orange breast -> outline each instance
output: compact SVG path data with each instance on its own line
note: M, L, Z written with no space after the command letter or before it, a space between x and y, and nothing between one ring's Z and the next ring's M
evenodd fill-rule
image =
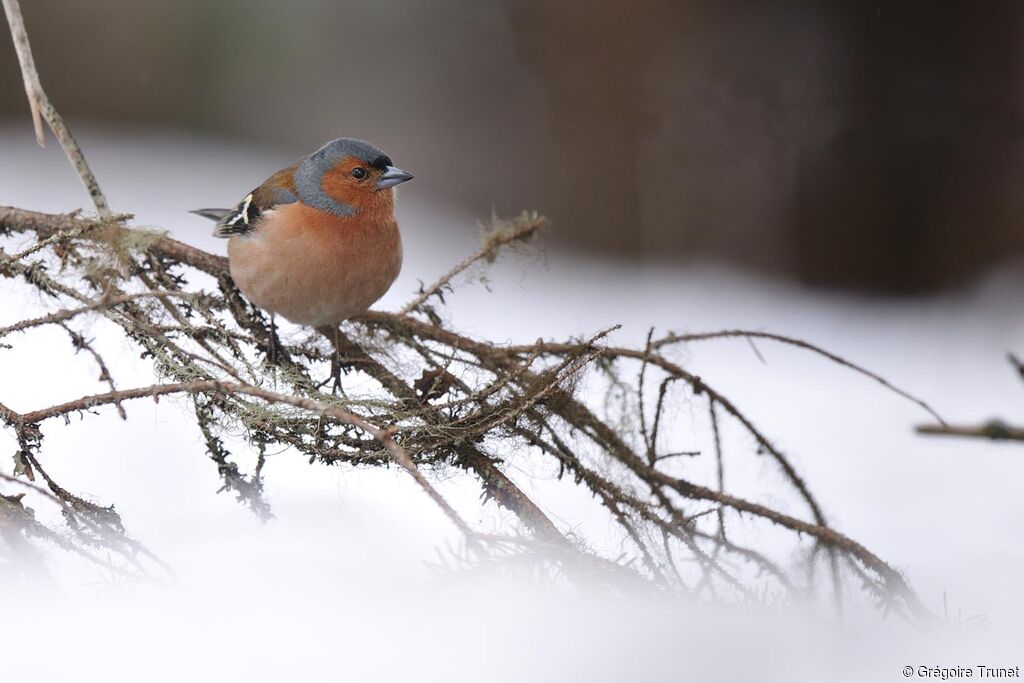
M268 211L252 233L229 239L228 250L232 277L248 299L261 308L280 315L295 323L312 326L332 325L363 312L385 293L398 275L402 259L402 249L397 224L390 206L363 210L351 217L339 217L309 208L299 203L282 205Z

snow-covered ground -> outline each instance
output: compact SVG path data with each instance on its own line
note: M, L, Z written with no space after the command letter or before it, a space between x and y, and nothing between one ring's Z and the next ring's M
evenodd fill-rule
M835 525L904 571L928 606L950 615L949 624L922 633L873 615L852 614L841 625L795 611L696 608L654 596L610 597L492 576L439 573L425 564L457 538L442 516L412 483L395 471L357 471L309 467L299 458L275 455L267 466L267 489L277 520L263 525L218 489L216 471L203 455L198 434L174 400L131 404L126 424L109 414L46 429L45 460L70 485L104 503L115 501L130 530L174 567L178 581L158 588L123 585L100 572L63 575L55 561L52 580L0 591L0 679L5 680L402 680L898 680L905 666L1024 666L1024 542L1024 450L1019 446L923 438L911 430L928 415L866 379L806 353L762 342L763 363L742 340L688 346L686 365L730 396L791 455ZM878 372L928 401L950 421L977 422L996 415L1024 420L1024 385L1004 360L1007 350L1024 351L1024 278L1003 270L959 294L894 302L815 292L717 267L632 266L552 251L542 260L509 259L489 271L490 287L466 286L451 298L452 322L463 331L498 341L583 335L620 322L614 341L640 345L651 324L661 330L762 329L807 339ZM205 222L184 212L193 207L228 204L291 158L177 133L79 134L114 209L135 211L137 224L167 228L174 237L207 249L224 250ZM412 182L400 197L407 260L401 277L378 307L397 308L417 287L475 248L473 216L428 203ZM38 151L26 122L0 128L0 204L60 212L83 206L86 197L56 146ZM56 334L34 333L30 350L0 351L0 400L20 410L99 389L88 361L55 365L45 359L67 357L67 341ZM752 467L729 474L740 490L767 501L780 480L771 468ZM124 375L142 380L145 367L127 345L101 340ZM8 298L0 306L0 325L33 311L32 298ZM474 496L453 479L439 485L466 510ZM560 522L572 522L572 500L550 511ZM15 446L3 432L0 456Z

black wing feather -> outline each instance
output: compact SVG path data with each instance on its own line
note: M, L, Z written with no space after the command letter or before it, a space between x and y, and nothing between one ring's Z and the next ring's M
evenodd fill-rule
M251 231L262 214L260 209L253 200L253 193L250 193L235 207L217 220L213 233L215 237L228 238L234 235L244 234Z
M254 230L265 212L279 205L297 202L299 198L294 190L294 178L295 166L277 172L259 187L248 194L233 209L201 209L192 212L215 221L214 236L224 238L248 233Z

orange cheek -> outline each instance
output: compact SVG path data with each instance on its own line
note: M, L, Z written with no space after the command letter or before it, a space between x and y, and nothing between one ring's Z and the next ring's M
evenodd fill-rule
M366 191L352 180L338 172L327 173L323 178L322 186L327 195L336 200L357 207L362 206L366 195Z

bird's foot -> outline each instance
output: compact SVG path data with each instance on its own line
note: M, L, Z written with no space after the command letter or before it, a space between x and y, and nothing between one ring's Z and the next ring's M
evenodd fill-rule
M342 367L339 354L336 352L332 355L331 368L331 372L330 379L334 379L331 390L332 395L337 395L343 393L341 381Z
M341 379L342 373L347 374L354 368L354 364L342 361L342 334L339 326L322 326L316 330L332 341L333 352L331 356L331 371L329 376L317 386L318 390L333 380L332 393L344 396L344 392Z
M347 374L353 369L351 365L342 362L339 353L332 354L330 374L316 386L317 391L330 383L332 395L339 395L344 396L344 392L342 384L342 375Z

